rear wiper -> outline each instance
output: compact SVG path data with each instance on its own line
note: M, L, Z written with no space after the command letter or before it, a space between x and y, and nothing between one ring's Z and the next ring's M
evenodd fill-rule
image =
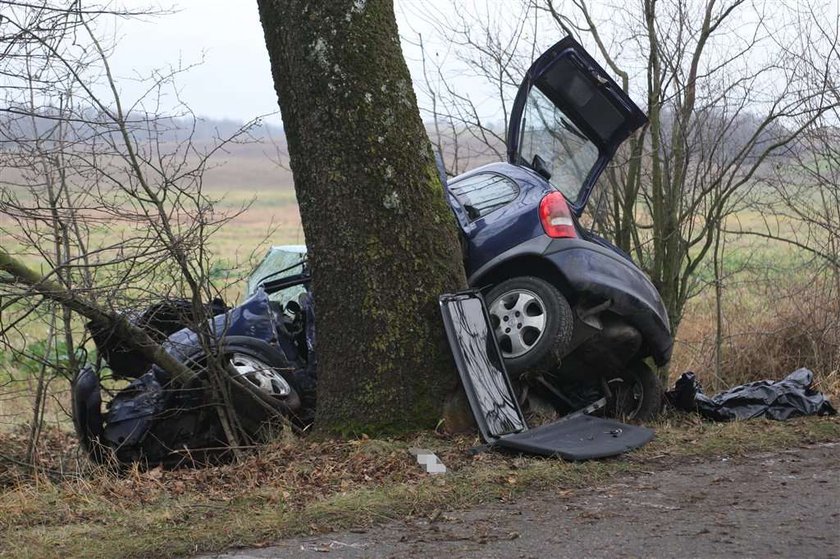
M535 154L532 162L530 166L537 173L547 180L550 180L552 175L545 161L539 154Z

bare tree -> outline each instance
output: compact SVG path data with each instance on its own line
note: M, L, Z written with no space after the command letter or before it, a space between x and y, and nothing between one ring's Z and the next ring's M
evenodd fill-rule
M217 201L203 189L203 177L212 156L247 131L203 145L192 140L197 120L179 98L174 79L188 68L178 67L155 72L146 80L147 93L126 104L109 63L110 48L101 42L97 23L115 13L44 1L33 4L8 2L0 26L4 55L0 62L4 102L0 142L3 173L0 177L0 274L1 341L7 349L41 365L33 413L30 449L37 443L49 376L73 377L83 363L88 340L81 325L83 319L91 329L109 333L171 374L175 384L182 385L195 379L194 372L165 352L154 339L128 322L127 312L166 298L186 298L192 311L182 318L200 337L208 355L213 355L216 335L209 330L207 304L224 287L212 278L214 256L207 240L235 214L217 211ZM231 402L232 383L223 363L208 360L206 380L210 385L229 444L236 445L244 436ZM47 321L47 338L37 352L27 343L34 319ZM165 98L176 99L174 107L161 105ZM259 393L248 390L260 403L267 404Z
M608 8L583 0L532 0L521 2L518 19L509 9L500 16L489 9L477 17L459 8L455 21L437 21L445 37L459 46L458 58L469 63L500 97L502 117L506 114L504 103L523 74L522 61L531 61L535 48L555 41L558 34L572 34L598 54L628 92L643 99L650 122L627 142L601 180L602 188L589 209L597 227L644 267L662 294L674 328L678 326L687 301L704 286L697 273L711 255L727 217L748 204L748 195L758 179L778 160L788 156L796 139L815 128L821 117L837 103L825 96L823 84L832 69L825 61L837 54L814 48L798 38L810 26L819 10L804 13L795 6L739 0L647 0ZM487 128L462 99L449 105L438 100L434 112L458 117L483 140Z

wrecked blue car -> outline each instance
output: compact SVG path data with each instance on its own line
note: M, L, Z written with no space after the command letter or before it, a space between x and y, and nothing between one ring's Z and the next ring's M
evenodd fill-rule
M661 407L662 387L651 365L664 366L670 359L673 343L668 317L657 290L626 253L582 227L580 219L600 175L623 141L646 122L645 115L579 44L567 37L542 54L527 72L513 104L508 132L507 161L487 165L444 181L446 197L461 233L464 265L471 287L481 290L504 363L518 392L566 414L606 396L608 415L643 420L652 418ZM219 341L235 370L279 402L301 426L313 419L316 380L315 309L309 287L305 247L274 247L248 279L248 299L231 311L217 304ZM151 397L136 405L120 391L104 416L100 411L98 372L94 366L83 371L74 387L74 416L83 441L97 441L128 456L149 455L144 443L166 450L200 447L194 442L222 441L217 426L202 430L203 412L186 412L184 402ZM156 392L166 384L165 374L107 348L100 334L97 344L114 373L136 379L135 394ZM173 326L157 330L169 349L190 353L189 335ZM161 418L139 423L140 416L157 418L179 409L177 424L167 430Z
M72 382L72 413L75 427L81 443L95 461L102 462L114 458L121 463L142 462L174 465L223 459L227 452L227 439L217 411L218 402L205 375L207 354L211 353L224 363L226 372L249 384L265 396L261 401L273 410L258 405L251 394L231 390L229 397L237 414L237 421L246 439L257 440L267 420L282 414L297 428L304 428L313 422L315 406L314 304L308 289L310 281L303 247L274 247L256 271L266 281L258 285L252 281L246 298L239 306L230 309L219 299L207 305L202 314L213 316L208 325L214 347L206 349L197 334L186 326L197 322L191 303L185 300L164 300L129 320L143 329L171 355L198 373L191 385L172 387L168 373L113 336L111 331L91 323L87 325L98 350L97 361L84 367ZM104 413L102 407L103 376L111 380L131 380L128 385L113 394Z

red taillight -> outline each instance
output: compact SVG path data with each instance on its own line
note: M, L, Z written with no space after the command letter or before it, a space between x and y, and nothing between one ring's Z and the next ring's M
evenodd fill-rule
M565 198L560 192L552 192L543 197L540 203L539 212L541 222L546 234L550 237L557 238L573 238L577 236L573 218Z

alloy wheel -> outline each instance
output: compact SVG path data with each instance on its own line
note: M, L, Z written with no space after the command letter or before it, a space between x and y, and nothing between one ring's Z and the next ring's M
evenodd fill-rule
M542 299L535 292L528 290L519 289L506 292L490 304L488 309L496 337L504 359L520 357L532 349L542 337L546 326L546 308Z
M273 396L282 397L288 396L291 392L291 388L286 380L272 367L252 357L238 353L233 353L230 358L230 363L237 373L245 378L259 389Z

